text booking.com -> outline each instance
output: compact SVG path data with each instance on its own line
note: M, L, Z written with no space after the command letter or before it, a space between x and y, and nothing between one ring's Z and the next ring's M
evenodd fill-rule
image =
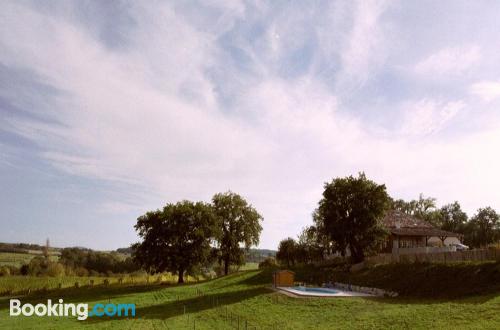
M29 303L22 304L19 299L10 299L10 316L20 316L57 317L75 317L79 320L85 320L89 317L135 317L136 310L135 308L135 304L114 304L110 303L106 304L97 303L92 307L85 303L64 303L63 299L59 299L55 304L51 299L47 299L47 303L38 303L34 305Z

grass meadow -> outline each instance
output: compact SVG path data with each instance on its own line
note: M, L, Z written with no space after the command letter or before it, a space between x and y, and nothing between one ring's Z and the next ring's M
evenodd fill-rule
M47 298L56 299L62 298L67 302L87 302L91 306L99 302L126 303L135 303L137 309L135 318L101 318L93 317L83 321L68 317L10 317L8 309L9 297L0 298L0 325L7 329L208 329L238 329L257 329L402 329L406 328L425 329L469 329L473 328L498 329L500 324L500 296L498 292L494 292L455 299L429 299L405 297L392 298L291 298L270 289L271 275L269 271L252 270L241 272L217 279L194 284L176 285L161 285L156 283L120 285L60 289L21 297L22 302L46 302Z

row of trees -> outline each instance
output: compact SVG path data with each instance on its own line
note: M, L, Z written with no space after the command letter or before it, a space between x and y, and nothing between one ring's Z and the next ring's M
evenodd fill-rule
M240 265L244 263L244 252L254 245L258 244L262 229L261 222L263 218L246 200L239 195L229 191L225 193L219 193L213 196L211 204L184 200L175 204L170 203L161 209L149 212L138 218L135 228L142 241L133 245L133 253L135 261L149 272L154 273L167 271L178 274L178 283L184 282L184 274L194 272L216 261L224 267L224 274L228 274L230 265Z
M67 268L73 269L83 273L87 272L95 274L97 273L106 274L113 273L118 274L129 273L140 270L140 266L134 261L132 257L124 257L122 254L114 252L101 252L76 248L66 248L61 250L59 262Z
M364 261L365 255L378 251L388 233L380 222L388 209L398 210L430 222L437 227L445 230L463 234L465 243L473 247L484 246L500 240L500 216L490 207L481 208L470 220L457 201L437 209L435 198L424 198L421 194L418 200L414 200L407 202L403 200L393 200L387 193L385 185L380 185L366 178L365 173L361 173L356 177L337 178L325 184L323 196L313 214L313 225L305 228L297 240L288 237L280 242L277 255L277 259L288 266L292 266L296 263L306 263L322 259L326 256L336 252L344 256L348 249L351 254L352 262Z

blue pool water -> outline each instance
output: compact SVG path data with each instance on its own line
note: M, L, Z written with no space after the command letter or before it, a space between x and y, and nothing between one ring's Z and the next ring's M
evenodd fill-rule
M294 286L296 287L292 287L292 289L300 291L316 293L321 293L332 294L340 292L333 289L325 288L315 288L299 286Z

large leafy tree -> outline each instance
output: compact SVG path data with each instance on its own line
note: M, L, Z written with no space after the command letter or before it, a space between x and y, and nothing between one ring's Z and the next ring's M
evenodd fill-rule
M210 205L200 202L181 201L175 204L168 204L161 210L152 211L138 218L135 228L143 242L134 244L134 258L141 266L154 273L168 271L178 274L178 282L183 284L185 271L190 271L208 260L215 232L215 219Z
M225 193L219 193L213 196L212 203L212 207L217 220L217 239L219 251L219 262L224 263L224 274L227 275L231 264L241 265L244 261L244 252L242 246L247 250L253 245L258 244L260 235L262 229L261 222L263 218L246 200L239 195L230 191Z
M496 241L498 239L500 239L500 216L494 209L490 207L480 208L477 212L471 219L469 229L474 232L473 236L471 240L473 245L478 246L485 246Z
M463 231L468 218L467 214L462 210L460 205L456 200L454 203L446 205L440 208L439 213L439 220L441 229L449 231L458 233Z
M343 178L337 178L324 186L323 198L319 201L319 206L315 213L316 221L322 224L323 229L333 242L337 251L342 252L349 248L353 262L360 262L364 260L366 252L376 247L387 234L380 223L389 205L389 199L385 185L380 185L366 178L365 173L360 173L358 177L351 176Z

